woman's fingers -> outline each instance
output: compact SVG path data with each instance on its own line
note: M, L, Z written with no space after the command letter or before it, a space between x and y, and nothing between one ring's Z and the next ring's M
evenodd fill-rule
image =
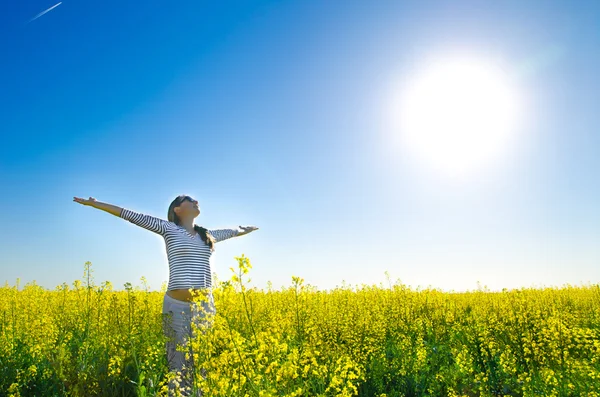
M96 201L96 199L92 197L91 197L88 199L86 199L74 196L73 200L76 202L80 203L84 205L88 205L91 201L92 202Z

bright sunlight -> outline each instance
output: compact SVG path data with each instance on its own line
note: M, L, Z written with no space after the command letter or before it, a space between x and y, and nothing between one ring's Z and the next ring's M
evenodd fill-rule
M519 105L519 98L512 86L509 75L496 65L477 60L460 58L446 58L417 68L417 72L407 78L401 93L400 102L395 104L394 116L399 127L402 145L421 162L446 176L462 178L482 170L506 153L515 135Z

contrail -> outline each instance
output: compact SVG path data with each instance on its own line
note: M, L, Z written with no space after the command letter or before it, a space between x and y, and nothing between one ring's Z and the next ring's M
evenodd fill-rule
M36 19L40 17L57 7L62 4L62 1L53 6L38 14L30 20L27 22L29 23Z

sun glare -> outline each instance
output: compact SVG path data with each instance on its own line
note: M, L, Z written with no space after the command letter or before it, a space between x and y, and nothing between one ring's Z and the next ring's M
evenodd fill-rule
M456 177L464 177L481 170L500 158L507 150L514 138L519 107L518 98L512 87L509 76L500 68L493 64L475 60L455 59L444 59L421 68L413 75L408 77L401 93L400 101L395 103L394 115L398 127L402 146L426 165L447 176Z

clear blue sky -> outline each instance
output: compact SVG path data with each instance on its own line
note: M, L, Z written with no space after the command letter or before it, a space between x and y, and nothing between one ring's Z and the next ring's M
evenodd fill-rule
M0 88L0 121L1 243L0 282L35 281L48 289L82 277L84 262L92 261L96 284L108 279L119 289L128 281L138 285L144 275L154 290L167 280L168 268L163 238L110 214L72 202L72 196L89 197L163 218L173 197L185 193L198 198L202 212L196 223L209 227L257 225L260 231L218 244L212 267L220 279L228 278L236 256L245 253L253 262L252 284L263 289L269 279L276 288L289 285L294 274L323 290L337 285L386 282L384 272L410 286L460 290L477 289L477 281L493 290L530 286L596 283L600 280L600 60L600 2L541 1L463 2L338 1L216 2L195 1L95 2L64 0L61 5L29 23L33 17L58 2L37 0L7 2L0 17ZM383 131L382 110L388 106L384 92L424 53L458 46L474 53L494 53L521 71L519 85L534 111L511 160L459 186L428 174L391 147L388 137L395 131Z

